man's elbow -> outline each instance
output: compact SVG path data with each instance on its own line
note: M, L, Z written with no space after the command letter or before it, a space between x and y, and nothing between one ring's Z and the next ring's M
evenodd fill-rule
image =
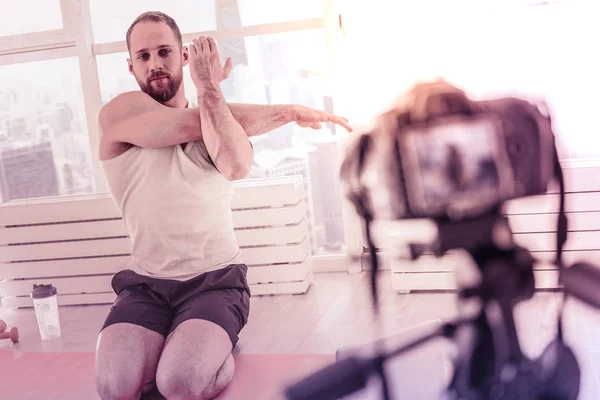
M248 177L251 171L251 163L237 163L230 166L223 171L221 171L222 175L229 181L234 181L244 179Z

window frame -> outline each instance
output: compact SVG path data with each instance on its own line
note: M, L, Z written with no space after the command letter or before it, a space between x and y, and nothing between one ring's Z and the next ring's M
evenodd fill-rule
M25 34L0 37L0 56L18 53L31 52L75 46L75 42L66 28L62 29L29 33Z

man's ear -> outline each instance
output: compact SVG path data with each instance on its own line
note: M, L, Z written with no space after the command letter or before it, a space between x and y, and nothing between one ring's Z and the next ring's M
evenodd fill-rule
M127 59L128 65L128 69L131 74L134 75L133 68L132 60L129 58Z
M188 46L183 46L182 49L182 66L187 66L189 62L189 50Z

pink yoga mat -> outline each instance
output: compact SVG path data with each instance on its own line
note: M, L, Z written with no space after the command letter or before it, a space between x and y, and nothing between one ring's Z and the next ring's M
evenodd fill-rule
M94 376L94 353L15 352L0 350L0 364L3 368L0 374L0 399L5 400L65 400L98 399ZM268 400L283 399L282 389L285 385L334 361L335 355L240 354L235 356L236 364L236 373L233 381L217 400Z

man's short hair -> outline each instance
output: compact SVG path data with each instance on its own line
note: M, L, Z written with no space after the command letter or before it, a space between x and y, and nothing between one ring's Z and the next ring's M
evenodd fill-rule
M174 19L168 15L162 12L158 11L150 11L142 14L137 17L133 22L127 31L126 37L127 47L130 52L130 37L134 27L139 23L144 21L163 22L167 24L170 27L179 43L180 47L183 47L182 35L178 26Z

